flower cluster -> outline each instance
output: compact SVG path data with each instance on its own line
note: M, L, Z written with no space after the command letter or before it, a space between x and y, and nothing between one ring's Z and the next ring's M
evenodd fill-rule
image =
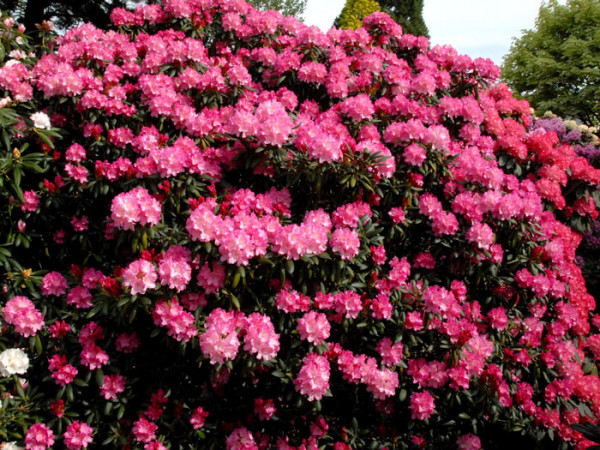
M19 418L7 430L29 448L107 446L121 447L316 448L420 447L510 445L523 439L515 429L542 441L555 439L582 448L589 444L571 425L596 421L600 413L599 345L600 321L576 259L581 227L598 217L593 194L600 183L600 173L555 131L533 126L528 103L517 100L497 78L499 70L489 60L471 59L446 46L430 47L426 39L407 35L388 15L376 12L365 19L364 28L323 32L272 11L258 11L242 0L167 0L162 3L114 10L109 31L85 24L66 31L40 59L11 57L0 69L1 104L23 120L5 119L12 145L1 151L9 169L1 195L8 207L0 212L7 242L0 247L3 287L0 369L7 378L2 407Z

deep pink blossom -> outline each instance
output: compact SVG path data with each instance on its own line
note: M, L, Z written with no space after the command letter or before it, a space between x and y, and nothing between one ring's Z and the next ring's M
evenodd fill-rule
M27 450L43 450L51 447L54 443L54 434L49 427L42 423L36 423L28 428L25 438L25 442Z
M310 311L303 315L298 321L297 329L300 335L300 338L316 345L322 344L329 338L331 326L325 314L312 311Z
M411 411L411 418L418 420L425 420L431 416L435 409L435 402L433 396L427 391L412 393L409 407Z
M93 441L92 435L94 430L87 423L74 420L67 428L63 435L65 446L70 450L75 450L83 448L87 448L89 444Z

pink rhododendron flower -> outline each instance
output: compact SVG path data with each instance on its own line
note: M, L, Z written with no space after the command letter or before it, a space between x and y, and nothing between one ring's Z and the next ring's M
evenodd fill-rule
M346 260L354 258L358 254L360 247L360 241L357 231L347 228L337 228L332 234L329 243L333 251L338 252L341 256L342 259Z
M257 107L255 114L259 124L256 134L258 142L263 145L269 145L280 146L285 143L292 130L293 123L287 112L282 104L276 101L265 101Z
M362 310L362 303L361 298L359 294L353 291L345 291L334 294L333 302L335 309L338 314L343 314L346 318L351 319L356 319Z
M307 397L309 401L320 400L329 388L330 366L326 357L313 353L308 353L303 359L301 368L294 382L296 388L299 392Z
M198 429L202 428L209 414L201 407L197 407L193 412L191 417L190 418L190 422L192 425L194 429Z
M212 265L207 262L200 269L197 276L197 282L199 286L203 288L207 294L217 293L219 289L223 287L225 282L226 269L225 265L219 264L213 261Z
M119 194L113 199L111 206L111 217L117 227L126 230L134 230L135 224L148 225L155 225L159 223L161 219L161 206L159 202L149 194L147 190L142 187L139 187L127 192Z
M161 284L180 292L184 290L191 279L192 268L189 263L191 260L190 251L180 246L175 246L168 249L163 255L158 265L158 272L160 276Z
M73 216L70 221L74 231L78 232L82 232L87 230L89 225L89 220L87 216L77 217L78 216Z
M494 240L494 234L491 228L486 223L475 222L468 231L466 235L467 241L476 244L478 248L485 250L489 250Z
M64 386L71 383L76 376L78 372L76 367L67 363L67 360L65 355L54 354L49 360L49 369L52 373L52 377L57 384Z
M104 377L102 386L100 386L100 390L102 395L106 400L115 399L117 398L117 394L119 394L123 392L125 388L125 379L122 375L118 374L112 375L105 375Z
M468 434L461 436L457 439L457 445L459 450L481 450L481 443L480 438L472 434Z
M404 161L408 164L419 167L421 167L427 156L426 149L418 144L414 143L409 145L404 149L403 154Z
M36 423L28 428L25 438L26 449L37 450L41 450L52 447L54 443L54 434L49 427L42 423Z
M39 197L37 193L31 190L23 192L24 203L21 206L22 211L27 212L35 212L39 205Z
M418 420L425 420L431 416L435 409L435 404L433 396L427 391L417 392L411 395L409 407L411 411L411 418Z
M152 314L153 320L156 325L168 328L168 334L179 341L188 341L197 334L194 315L189 312L185 311L176 298L173 298L169 303L162 300L158 301Z
M16 296L6 302L5 306L1 309L6 323L14 326L16 332L24 337L30 337L34 335L44 327L44 317L35 307L32 301L25 297L21 296Z
M85 345L80 354L80 363L85 366L92 370L98 369L105 365L109 363L109 357L107 353L98 346L94 344Z
M210 313L206 320L206 331L201 334L199 338L202 351L204 355L210 358L211 364L221 364L236 357L239 348L238 329L241 325L234 312L227 312L219 308L217 308Z
M75 306L77 308L81 308L83 309L92 307L92 296L89 290L82 286L77 286L72 288L67 295L67 304Z
M134 423L132 431L135 437L136 441L144 443L148 443L156 439L155 433L158 427L155 423L148 421L145 417L141 417Z
M310 298L294 290L289 290L283 289L275 296L275 304L277 308L287 313L292 313L300 311L308 311L310 307Z
M246 332L244 336L244 350L256 355L257 359L262 360L268 360L272 359L276 356L279 349L279 334L275 333L275 329L269 317L258 313L251 313L246 319L244 328Z
M391 339L386 337L381 340L377 343L376 349L382 357L382 361L383 365L388 366L393 366L398 364L402 360L403 356L403 345L401 341L393 343Z
M243 427L241 428L237 428L227 437L226 442L225 441L227 450L258 450L258 446L253 436L247 428Z
M254 411L258 416L260 421L268 421L273 417L277 410L274 403L273 399L256 398L254 402Z
M117 351L128 354L132 353L139 347L140 343L139 339L136 333L134 332L129 334L125 333L120 334L117 338L115 344Z
M331 326L325 314L312 311L310 311L302 316L298 321L297 329L300 335L300 338L316 345L322 344L329 338Z
M401 223L405 221L405 215L403 209L399 207L395 207L390 209L389 214L392 219L394 223Z
M66 294L67 285L67 281L60 273L56 272L51 272L46 274L42 280L42 294L46 296L51 295L60 296Z
M150 262L143 259L139 259L129 264L123 272L122 274L123 280L123 286L131 288L131 294L133 295L146 293L147 290L155 288L158 277L155 266Z
M63 436L65 446L70 450L75 450L88 447L88 446L93 440L92 435L94 430L86 423L75 420L68 426Z

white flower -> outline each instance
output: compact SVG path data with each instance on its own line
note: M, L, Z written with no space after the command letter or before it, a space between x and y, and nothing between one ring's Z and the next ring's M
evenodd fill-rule
M24 447L21 447L17 445L15 441L11 442L5 442L1 444L0 445L0 450L24 450Z
M29 366L29 359L26 353L19 349L8 349L0 353L0 374L5 377L15 374L24 374L27 370Z
M31 115L30 118L33 122L33 124L34 128L43 129L50 129L51 127L50 120L48 116L48 115L42 112L38 112Z

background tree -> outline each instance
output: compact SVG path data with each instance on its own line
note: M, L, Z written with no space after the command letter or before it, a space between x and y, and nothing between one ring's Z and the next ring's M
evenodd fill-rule
M51 20L61 29L67 29L78 23L87 22L92 23L97 26L105 28L110 24L109 15L111 10L116 7L124 7L128 2L131 6L132 1L118 0L99 0L91 2L76 0L0 0L0 10L5 11L23 23L28 31L35 30L35 23L40 24L45 20ZM139 3L139 0L134 0L133 3Z
M294 16L301 19L306 7L307 0L248 0L249 3L253 5L256 9L263 10L274 9L280 11L283 15L290 16Z
M412 34L416 36L425 36L429 37L428 30L423 18L422 12L424 3L424 0L375 0L379 5L378 9L372 11L380 10L387 13L398 23L402 26L404 32L408 34ZM334 20L334 26L344 28L341 22L343 13L349 4L360 4L366 2L348 0L341 14ZM373 3L372 0L367 3Z
M423 12L424 0L377 0L381 7L381 11L388 13L394 20L402 26L404 33L411 34L417 36L425 36L429 37L428 29L423 18Z
M563 117L577 119L588 125L597 125L600 121L600 104L597 100L600 96L600 0L569 0L565 5L561 5L555 0L551 0L540 8L534 29L525 31L521 37L514 40L509 53L505 58L502 67L502 77L513 91L529 101L533 107L541 113L549 110Z
M338 27L346 29L356 29L362 26L363 19L372 13L380 10L380 6L378 2L374 0L347 0L345 5L339 17Z

